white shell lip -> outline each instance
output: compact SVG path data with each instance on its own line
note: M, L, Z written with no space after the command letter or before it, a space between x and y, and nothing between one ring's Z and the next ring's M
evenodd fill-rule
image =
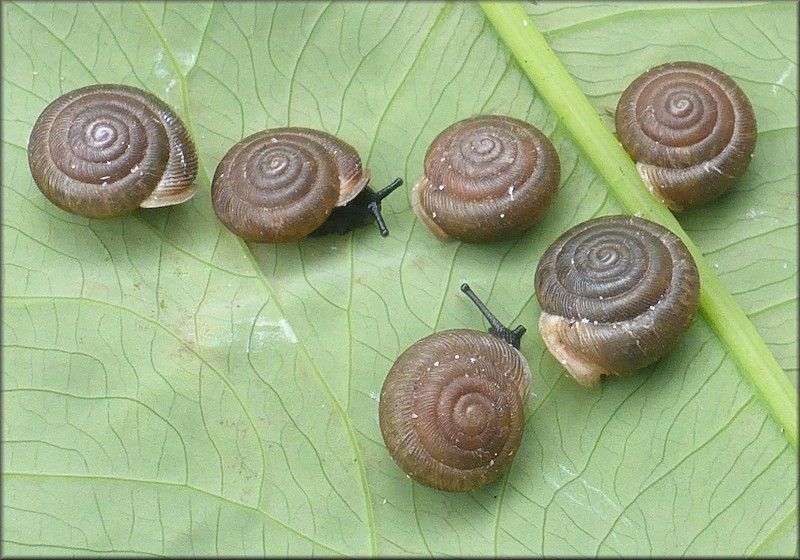
M422 202L421 195L422 191L431 188L432 184L428 178L423 175L418 178L412 189L411 196L411 205L414 212L418 218L431 232L436 237L443 240L450 240L451 238L433 219L428 213Z
M517 349L512 346L513 349L518 355L523 368L523 371L521 379L521 383L519 386L519 395L520 395L523 407L527 405L531 393L532 381L532 374L527 360L520 350Z
M341 185L339 197L336 206L344 206L364 190L369 183L372 175L368 169L362 169L358 181L350 181L349 183L342 177L340 177Z
M567 326L568 321L562 317L542 311L539 322L539 330L546 347L551 354L567 371L575 381L584 386L589 387L595 386L606 372L587 361L578 354L570 352L558 334Z
M667 197L663 195L659 186L651 181L649 170L657 168L648 164L637 162L636 164L636 168L643 182L652 195L658 199L663 204L672 210L678 212L684 209L682 206L676 204Z
M197 184L193 183L188 185L174 186L167 188L160 187L153 191L150 196L140 204L140 208L157 208L179 204L189 200L197 193Z

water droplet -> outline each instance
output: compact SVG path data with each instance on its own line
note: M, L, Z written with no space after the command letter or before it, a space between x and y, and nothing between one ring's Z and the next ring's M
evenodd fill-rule
M438 190L442 191L444 189L444 185L442 184L441 184L438 186Z
M435 218L437 215L437 213L435 212L432 213L432 218Z
M493 466L495 462L493 458L491 461L490 459L489 466Z
M382 501L382 504L386 504L388 500L385 497Z
M500 214L500 218L504 218L506 216L504 215L506 214L502 213Z
M457 361L460 357L461 356L457 354L454 356Z
M440 362L439 361L435 361L434 364L434 366L439 366Z
M474 357L471 357L470 360L471 363L474 363L478 360Z
M411 416L412 419L417 419L418 417L419 416L415 413L412 413Z

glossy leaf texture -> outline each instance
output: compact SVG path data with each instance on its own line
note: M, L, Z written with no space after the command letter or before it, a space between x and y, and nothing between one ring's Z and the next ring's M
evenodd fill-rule
M571 225L623 209L518 68L477 5L428 3L3 3L2 177L3 318L2 547L11 555L618 555L797 555L797 456L711 329L698 317L671 354L641 374L586 390L569 379L545 349L535 329L540 309L533 294L533 272L545 248ZM669 60L700 60L724 70L748 93L756 112L760 133L753 163L733 191L710 206L682 213L678 219L712 264L797 386L797 6L793 4L585 4L570 2L526 4L525 9L610 128L618 94L643 70ZM439 493L413 483L392 462L379 435L377 398L386 373L402 350L435 330L488 326L458 288L467 281L502 320L529 327L521 346L534 374L523 445L508 475L481 490L461 495ZM38 113L59 94L86 84L120 82L147 89L174 106L190 128L200 155L199 194L188 204L98 222L69 215L45 201L27 168L26 141ZM319 128L337 135L359 150L378 188L400 175L407 184L383 203L389 238L372 229L278 246L245 244L222 226L210 207L210 178L223 154L240 139L263 128L289 125ZM562 187L542 220L519 239L483 246L439 242L416 220L408 202L428 145L438 132L459 119L492 112L528 120L552 138L562 160Z

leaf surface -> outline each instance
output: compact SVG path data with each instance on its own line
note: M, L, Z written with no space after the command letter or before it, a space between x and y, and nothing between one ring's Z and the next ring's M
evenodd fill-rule
M556 237L580 220L622 211L597 173L529 84L476 5L415 3L4 3L3 8L3 547L7 554L292 555L444 554L601 555L797 554L797 457L716 336L699 317L673 352L645 373L586 390L567 379L534 330L539 312L531 282L539 256ZM649 67L672 59L701 60L725 70L745 89L759 121L757 156L733 192L711 206L678 217L797 385L797 7L789 4L566 4L526 5L526 10L600 114L605 116L629 81ZM485 328L477 312L457 288L467 280L501 319L530 328L521 345L535 375L523 445L508 475L493 485L465 495L447 495L413 484L389 459L377 423L377 396L386 373L399 353L426 334L448 328ZM67 214L44 200L29 175L25 145L33 123L47 102L83 84L121 82L151 90L177 109L191 130L200 152L200 193L188 204L95 222ZM390 236L384 240L373 229L279 246L245 244L220 225L209 203L210 178L223 154L239 139L260 129L287 125L319 128L340 136L360 152L378 188L400 175L407 184L383 204ZM413 218L408 197L429 143L446 125L478 113L501 113L529 120L551 137L562 159L562 187L543 220L522 238L488 246L438 242Z

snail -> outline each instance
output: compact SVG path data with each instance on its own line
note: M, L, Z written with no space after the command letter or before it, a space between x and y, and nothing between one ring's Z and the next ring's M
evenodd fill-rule
M536 295L542 309L539 328L546 347L579 384L594 386L603 375L627 375L656 361L664 355L693 320L699 302L700 282L694 259L680 238L659 224L634 216L608 216L587 221L568 230L547 249L539 262L535 275Z
M194 145L183 122L164 102L148 92L126 85L102 84L83 87L63 95L48 105L34 124L28 143L28 156L31 173L40 190L51 202L71 213L91 218L107 218L123 215L137 208L154 208L185 202L195 194L198 163Z
M756 144L757 128L753 109L746 95L730 77L711 66L694 62L674 62L652 68L634 80L622 94L615 113L617 135L624 148L635 162L640 175L651 192L667 206L677 211L707 203L725 193L750 164Z
M443 491L458 492L472 490L496 480L510 464L519 447L523 431L524 409L530 390L531 372L518 346L526 328L519 326L511 332L497 320L467 285L460 287L478 307L492 325L488 333L464 329L445 330L425 337L403 352L391 368L382 387L379 404L380 429L391 457L409 477L427 486Z
M412 189L412 208L422 223L437 237L479 243L501 240L525 231L537 220L551 202L560 182L560 161L553 145L545 135L529 123L509 117L488 115L469 118L452 125L440 133L428 148L424 163L424 175Z
M224 225L238 236L248 241L271 243L296 241L309 235L342 234L376 221L383 237L389 234L380 211L381 201L403 183L399 178L377 193L368 187L370 172L364 168L354 148L328 133L306 128L277 128L258 132L247 137L231 148L219 163L212 181L212 201L215 212Z

